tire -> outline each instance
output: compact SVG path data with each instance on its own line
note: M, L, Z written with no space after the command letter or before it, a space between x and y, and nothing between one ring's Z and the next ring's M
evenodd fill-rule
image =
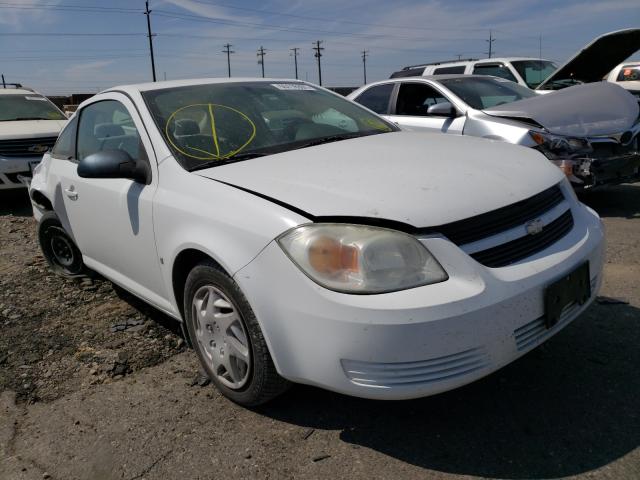
M184 289L184 317L191 343L206 373L222 394L234 402L247 407L254 407L265 403L284 392L291 384L277 373L259 324L247 300L236 283L213 262L203 262L194 267L187 277Z
M37 232L40 247L45 258L54 272L59 275L65 278L76 278L82 276L87 272L82 258L82 254L72 239L65 230L55 213L50 210L42 216L38 225Z

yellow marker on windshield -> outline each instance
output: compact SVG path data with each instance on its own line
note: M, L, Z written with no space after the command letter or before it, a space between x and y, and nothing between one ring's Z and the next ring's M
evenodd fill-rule
M220 104L207 103L187 105L176 110L169 116L165 126L165 135L169 143L179 152L188 157L200 160L224 160L232 157L243 150L254 140L256 133L255 123L244 113L232 107ZM226 152L221 151L219 127L216 123L215 110L225 110L231 112L242 123L246 122L250 128L247 139L239 148ZM204 135L205 139L207 134L184 135L180 146L176 144L178 138L170 130L170 125L181 119L194 121L193 117L201 117L208 114L211 130L212 151L206 150L206 145L202 145L198 142ZM236 132L241 129L237 125L228 127ZM180 113L183 118L176 118ZM195 154L188 151L199 152Z

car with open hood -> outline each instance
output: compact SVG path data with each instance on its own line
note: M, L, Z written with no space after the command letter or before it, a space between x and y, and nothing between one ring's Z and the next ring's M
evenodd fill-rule
M529 89L503 78L472 75L440 75L428 77L397 78L369 84L351 93L348 98L360 103L405 129L474 136L516 144L536 149L564 171L576 189L591 188L602 185L640 180L640 163L639 140L640 127L638 103L632 95L616 85L606 82L579 85L541 96Z
M24 188L23 178L30 177L33 169L40 161L44 153L52 147L56 140L59 133L66 123L67 118L52 102L42 95L30 89L23 88L18 84L11 84L9 89L6 83L4 88L0 88L0 190Z
M250 79L203 79L113 87L84 102L36 170L29 190L42 251L55 272L70 278L94 270L178 321L208 375L223 394L242 405L257 405L284 391L291 382L305 383L356 396L381 399L414 398L452 389L487 375L543 343L577 317L594 299L602 280L604 234L599 216L578 201L565 176L537 151L473 138L405 132L364 108L322 88L296 80Z
M509 57L440 61L408 66L392 74L390 78L402 78L420 76L459 74L476 75L488 75L507 79L534 90L541 94L575 85L600 81L618 64L626 59L640 49L640 28L610 32L597 37L558 68L554 62L540 58L522 57Z

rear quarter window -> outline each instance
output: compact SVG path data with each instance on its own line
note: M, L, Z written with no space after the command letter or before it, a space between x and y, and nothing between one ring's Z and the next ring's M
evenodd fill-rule
M374 86L368 89L356 98L354 100L378 114L386 114L388 111L390 98L395 84L392 83Z

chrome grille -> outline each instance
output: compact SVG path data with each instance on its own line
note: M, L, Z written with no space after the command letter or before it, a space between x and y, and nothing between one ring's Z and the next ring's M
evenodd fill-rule
M564 200L564 196L559 186L555 185L547 190L528 198L510 205L474 217L427 229L419 233L428 233L437 232L442 234L458 245L468 244L491 236L523 224L550 210Z
M574 223L572 214L570 209L553 221L544 227L540 233L533 235L526 235L515 240L478 252L472 254L471 256L480 263L491 268L497 268L506 266L528 257L549 247L567 234L573 227Z
M9 157L25 157L29 156L33 157L42 156L45 151L36 151L38 146L45 147L49 149L53 147L58 137L41 137L39 138L18 139L4 140L0 140L0 154Z

